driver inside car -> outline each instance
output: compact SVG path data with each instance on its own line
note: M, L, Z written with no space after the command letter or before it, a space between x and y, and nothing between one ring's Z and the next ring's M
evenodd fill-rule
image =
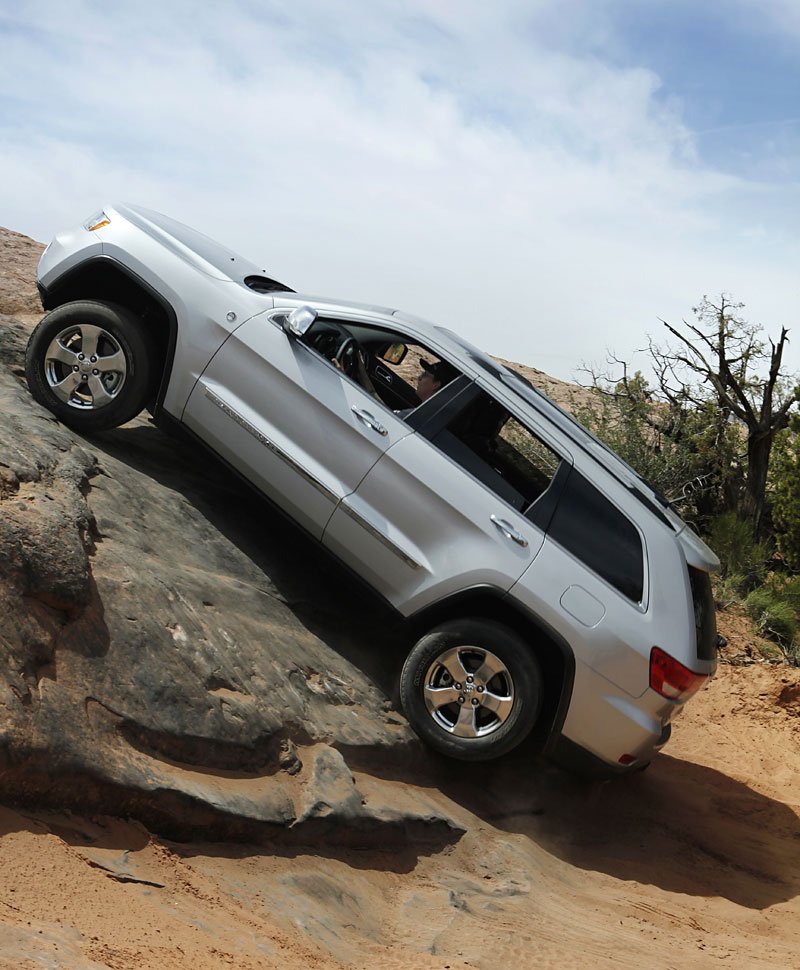
M370 358L369 351L361 345L355 337L349 335L338 342L338 346L332 354L325 354L334 366L356 382L371 396L386 406L387 403L376 388L369 374ZM458 376L458 370L444 360L432 361L420 359L418 364L421 369L417 379L416 392L419 399L418 404L394 411L399 417L405 418L421 404L433 396L440 389Z
M430 398L444 386L458 376L458 371L445 361L431 362L421 358L420 363L422 370L418 378L416 390L421 404ZM416 407L409 407L395 412L399 417L406 418Z
M342 343L332 361L333 365L353 379L369 394L377 400L383 402L372 382L367 371L365 352L357 343L353 337ZM342 352L345 348L349 349L350 355L347 359Z

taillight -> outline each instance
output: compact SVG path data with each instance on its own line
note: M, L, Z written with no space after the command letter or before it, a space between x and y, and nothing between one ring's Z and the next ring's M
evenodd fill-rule
M650 687L663 696L671 700L686 700L699 690L707 679L709 675L694 673L658 647L654 646L651 651L650 660Z

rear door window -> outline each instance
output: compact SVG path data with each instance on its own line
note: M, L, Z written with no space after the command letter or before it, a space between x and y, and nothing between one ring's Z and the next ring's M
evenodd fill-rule
M440 428L423 429L432 443L520 513L527 514L550 487L561 465L561 457L485 391L475 388L470 403Z

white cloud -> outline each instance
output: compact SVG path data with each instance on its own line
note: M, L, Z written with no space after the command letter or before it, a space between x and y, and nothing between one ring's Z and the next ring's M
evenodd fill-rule
M800 38L800 7L795 0L734 0L734 5L739 7L745 14L752 18L752 23L766 29L776 29L783 32L787 32Z
M797 242L780 225L788 202L768 186L756 185L702 167L678 106L663 99L659 79L647 66L623 70L592 56L568 55L552 48L542 26L557 8L551 3L410 2L400 9L388 0L357 3L243 3L201 7L188 2L154 5L144 15L140 4L51 3L23 4L14 24L0 22L0 84L7 97L0 127L0 222L44 239L116 197L167 212L232 245L298 288L395 305L452 326L485 348L567 377L581 358L599 358L607 345L628 352L663 315L675 319L704 293L726 289L748 302L753 316L777 328L796 301ZM567 5L567 16L578 18L580 6Z

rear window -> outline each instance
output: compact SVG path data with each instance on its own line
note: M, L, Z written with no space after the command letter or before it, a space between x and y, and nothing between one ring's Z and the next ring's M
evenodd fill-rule
M697 656L699 660L713 661L716 657L717 631L716 626L715 604L709 574L689 566L689 577L693 602L697 642Z
M549 529L552 538L572 553L589 568L634 602L639 603L643 597L644 564L641 537L632 522L582 476L574 468L567 481Z

